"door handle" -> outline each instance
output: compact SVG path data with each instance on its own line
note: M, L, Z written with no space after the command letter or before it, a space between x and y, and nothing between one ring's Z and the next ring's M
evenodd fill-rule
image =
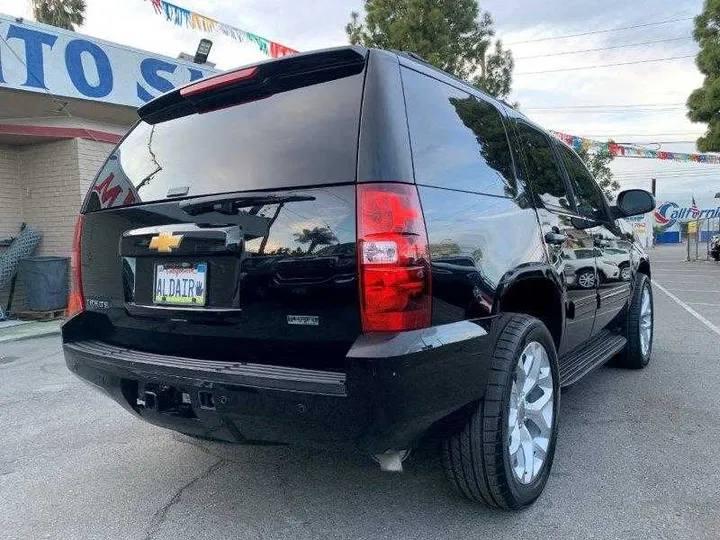
M545 241L549 244L556 245L560 245L564 243L567 239L567 235L563 233L555 232L548 232L544 234Z

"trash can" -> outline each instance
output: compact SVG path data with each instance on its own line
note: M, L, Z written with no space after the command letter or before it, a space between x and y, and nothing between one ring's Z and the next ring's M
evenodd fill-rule
M65 257L47 256L37 256L24 259L20 261L19 270L25 286L25 296L28 309L32 311L51 311L65 309L67 305L69 288L68 283L68 277L69 259Z

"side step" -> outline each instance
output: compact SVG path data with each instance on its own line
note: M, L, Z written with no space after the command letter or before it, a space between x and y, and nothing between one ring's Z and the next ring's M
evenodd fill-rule
M623 349L627 342L626 338L618 335L608 330L604 330L591 339L582 347L573 351L559 359L560 385L567 386L576 382L595 368L603 364Z

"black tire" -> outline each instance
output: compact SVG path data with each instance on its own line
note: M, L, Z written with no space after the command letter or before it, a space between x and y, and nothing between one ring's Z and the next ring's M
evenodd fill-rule
M479 401L461 430L446 437L442 442L441 455L445 472L456 491L468 498L500 509L519 509L533 503L540 495L547 481L553 461L557 431L560 393L556 351L551 335L541 321L530 316L518 314L507 314L507 322L496 341L483 399ZM549 439L545 461L535 479L530 484L523 484L517 480L511 468L508 444L509 434L508 421L510 397L516 365L526 345L534 340L546 349L553 376L553 408L552 431Z
M632 296L628 306L625 324L625 336L628 342L626 347L613 361L614 366L631 369L641 369L647 366L650 360L652 352L652 344L654 333L654 307L651 283L647 275L638 272L635 277ZM643 292L648 291L651 310L651 332L648 350L644 354L641 343L640 326Z

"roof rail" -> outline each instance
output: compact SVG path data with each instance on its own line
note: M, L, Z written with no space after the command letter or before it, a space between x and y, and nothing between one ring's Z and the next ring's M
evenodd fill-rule
M432 67L432 64L424 58L416 53L409 51L390 49L390 52L407 57L412 59L426 64Z

